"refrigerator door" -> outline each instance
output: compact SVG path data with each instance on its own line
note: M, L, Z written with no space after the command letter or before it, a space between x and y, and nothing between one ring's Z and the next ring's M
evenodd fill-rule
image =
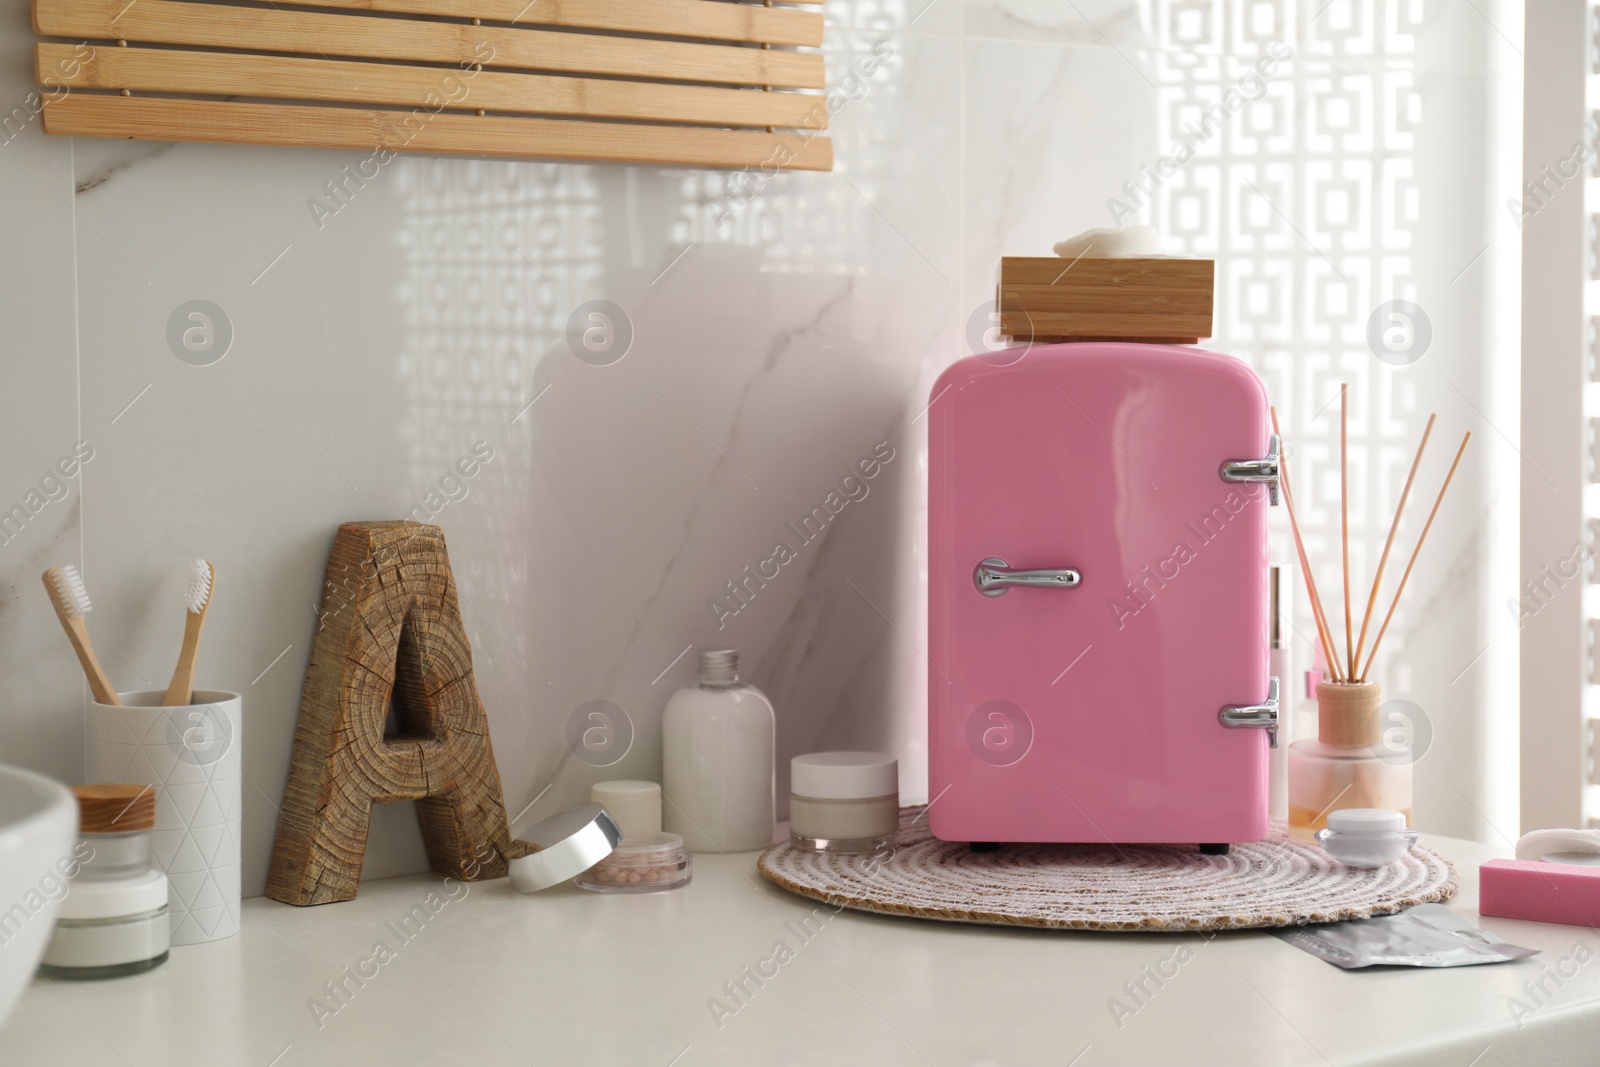
M1223 706L1259 704L1268 697L1267 485L1223 480L1223 463L1267 456L1270 432L1265 390L1252 369L1235 358L1189 348L1119 343L1038 346L1004 367L991 356L970 358L951 367L934 387L930 411L929 574L930 827L937 837L950 841L1223 843L1259 840L1267 831L1267 730L1224 728L1218 717Z

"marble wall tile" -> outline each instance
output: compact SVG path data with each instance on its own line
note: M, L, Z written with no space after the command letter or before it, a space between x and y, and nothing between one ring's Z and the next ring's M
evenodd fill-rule
M1114 226L1105 201L1157 154L1154 122L1156 88L1141 59L1107 48L1029 45L983 39L966 42L967 73L963 298L968 313L991 301L1002 255L1050 255L1053 244L1090 228Z
M965 0L963 31L967 36L1115 48L1132 52L1153 47L1156 41L1148 29L1147 4L1134 0L1078 0L1072 3L1062 3L1057 0Z
M0 724L0 760L76 775L83 769L82 679L41 588L39 574L49 566L80 563L84 472L77 456L99 457L79 422L78 297L73 258L73 232L85 224L74 215L72 143L43 138L37 114L42 101L34 86L26 13L19 8L0 23L0 221L9 254L0 259L0 301L5 309L0 354L5 363L0 393L0 571L6 592L0 606L0 659L10 689Z

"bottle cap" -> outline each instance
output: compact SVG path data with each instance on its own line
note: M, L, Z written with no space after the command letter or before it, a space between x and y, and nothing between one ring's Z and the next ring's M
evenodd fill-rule
M732 685L738 682L738 651L733 649L703 650L698 653L700 683L704 685Z
M1380 717L1380 687L1375 683L1339 683L1324 681L1317 685L1318 719L1318 739L1322 744L1340 747L1370 747L1379 745L1382 739Z
M895 758L886 754L866 751L837 751L814 753L794 757L791 761L791 793L797 796L819 799L868 799L898 794L898 764Z
M72 791L78 801L79 815L79 830L83 833L119 833L145 831L153 828L155 820L155 787L132 784L98 784L73 786Z

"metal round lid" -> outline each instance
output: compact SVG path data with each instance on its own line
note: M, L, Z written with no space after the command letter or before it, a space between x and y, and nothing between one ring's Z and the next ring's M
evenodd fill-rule
M525 893L537 892L575 877L612 853L623 835L602 804L589 803L560 813L537 824L517 837L539 847L539 851L509 861L509 875L514 890Z

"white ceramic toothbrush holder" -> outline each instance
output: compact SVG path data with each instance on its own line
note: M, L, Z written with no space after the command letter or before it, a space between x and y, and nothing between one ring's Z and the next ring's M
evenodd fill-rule
M150 785L156 788L156 817L152 843L155 863L169 878L172 945L189 945L223 939L239 932L241 887L242 735L241 697L235 693L195 689L190 705L163 707L164 690L119 693L123 707L92 703L89 724L89 774L91 782Z

